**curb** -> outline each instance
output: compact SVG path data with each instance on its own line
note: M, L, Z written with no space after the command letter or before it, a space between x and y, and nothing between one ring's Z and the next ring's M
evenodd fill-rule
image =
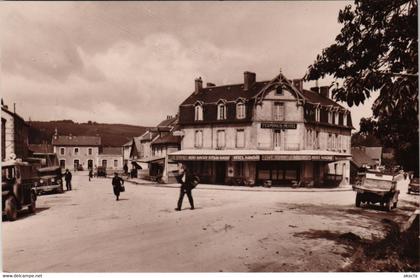
M300 188L292 189L288 188L282 189L273 189L267 188L255 189L245 188L231 187L227 188L225 187L221 187L217 188L216 186L209 187L208 188L206 184L205 187L201 186L202 187L198 186L195 190L199 189L200 190L215 190L234 191L238 191L261 192L303 192L301 193L310 192L344 192L352 191L354 190L350 187L351 188L333 189L298 189ZM149 186L165 188L179 188L179 184L169 184L147 183L143 183L131 180L125 180L125 181L133 184L145 186Z

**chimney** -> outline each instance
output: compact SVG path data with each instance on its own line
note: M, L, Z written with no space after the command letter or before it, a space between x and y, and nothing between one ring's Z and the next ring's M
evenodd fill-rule
M212 87L217 86L213 83L207 82L206 86L208 87Z
M317 86L313 87L311 87L310 90L319 94L319 87Z
M201 77L200 77L196 79L195 80L195 89L194 94L198 94L202 89L203 88L202 85L203 83Z
M293 79L292 84L293 82L293 86L297 88L299 91L303 91L303 79Z
M322 86L318 88L320 89L319 94L327 98L329 98L329 92L330 86Z
M249 90L256 81L256 74L252 72L246 71L244 73L244 89L245 91Z

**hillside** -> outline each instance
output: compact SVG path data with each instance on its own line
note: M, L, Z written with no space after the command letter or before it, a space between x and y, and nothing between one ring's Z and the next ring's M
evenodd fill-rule
M133 137L142 135L149 127L120 124L105 124L93 122L83 123L76 123L70 120L64 120L60 121L51 121L47 122L35 121L28 122L30 127L29 134L29 144L39 144L45 142L50 143L56 127L59 135L67 135L71 134L77 136L95 136L97 135L101 137L103 146L121 146Z

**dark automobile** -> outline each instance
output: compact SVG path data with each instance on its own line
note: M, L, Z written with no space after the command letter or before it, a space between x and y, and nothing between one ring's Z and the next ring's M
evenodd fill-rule
M95 176L98 177L106 177L107 175L106 168L102 166L98 166L96 170Z
M47 192L53 192L62 193L64 192L63 188L63 184L61 168L60 166L50 166L52 167L48 167L40 168L37 170L39 178L39 182L36 187L36 191L38 195L39 194Z
M30 213L35 213L36 207L36 198L35 185L38 179L35 167L25 162L17 161L13 160L13 161L2 162L2 214L6 216L9 220L13 221L17 219L17 212L27 207Z
M419 179L417 176L416 178L412 178L408 186L408 191L407 193L409 194L414 192L416 193L420 193Z

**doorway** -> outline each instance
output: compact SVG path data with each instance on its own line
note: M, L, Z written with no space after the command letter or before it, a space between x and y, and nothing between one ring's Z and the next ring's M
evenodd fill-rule
M223 184L225 183L226 167L226 162L215 162L215 183L218 184Z
M89 159L87 162L88 166L88 169L93 169L93 160Z

